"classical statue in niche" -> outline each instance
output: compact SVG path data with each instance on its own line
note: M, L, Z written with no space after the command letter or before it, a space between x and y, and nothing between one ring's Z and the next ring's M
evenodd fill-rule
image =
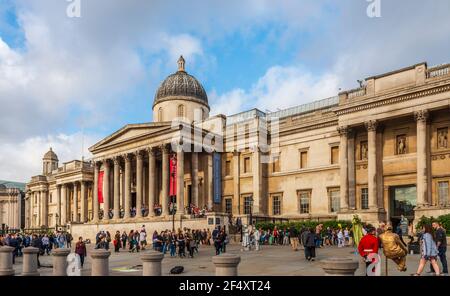
M447 128L443 128L438 130L438 148L447 148L448 144L448 132Z
M367 153L368 155L368 146L367 142L361 142L361 157L360 155L361 160L367 160L368 156Z
M406 136L402 135L397 137L397 154L406 154Z

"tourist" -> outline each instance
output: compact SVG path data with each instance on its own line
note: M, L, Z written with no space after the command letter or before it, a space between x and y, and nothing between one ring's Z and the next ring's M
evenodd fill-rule
M8 246L9 246L15 249L13 250L12 255L12 259L14 265L15 263L15 259L18 255L18 251L19 245L17 238L15 234L14 234L10 236L8 242Z
M177 239L175 234L173 233L171 233L169 237L169 241L170 255L172 257L176 257L176 243Z
M446 255L447 247L447 243L446 230L442 227L442 223L438 222L433 222L432 226L435 230L435 235L436 243L438 251L438 255L442 265L442 274L448 274L448 268Z
M39 252L37 254L37 258L38 268L42 267L41 266L39 258L40 252L42 248L41 239L35 234L33 234L33 237L31 243L31 247L38 248Z
M114 245L114 250L116 253L120 251L121 245L121 238L120 231L116 231L116 232L113 243Z
M145 228L143 225L143 230L142 228L139 234L139 240L141 247L142 251L143 249L144 251L147 244L147 239L146 241L147 235L147 234L145 230Z
M127 249L126 248L128 237L125 231L124 230L121 236L122 246L123 249Z
M84 242L82 237L80 236L78 241L75 246L75 254L78 254L80 258L81 268L83 268L84 264L84 260L87 255L87 251L86 246Z
M310 261L314 261L316 256L315 251L316 246L315 239L316 239L315 230L312 228L305 230L302 236L302 242L304 247L306 260Z
M186 257L185 250L185 240L183 235L180 230L177 240L178 248L178 253L180 258L185 257Z
M436 276L440 275L439 267L437 263L438 250L436 244L434 240L434 236L433 231L431 225L426 224L423 228L423 234L421 238L421 257L417 271L413 276L420 276L428 260L431 264L435 272Z
M368 267L372 262L374 262L374 259L369 260L368 257L371 254L378 254L379 243L377 238L375 235L376 231L374 227L370 227L367 234L362 238L358 246L358 249L359 253L364 260L366 265L366 272Z
M46 253L48 255L50 254L49 239L48 235L46 234L42 237L41 242L42 240L42 246L45 254Z
M344 230L343 235L344 233L344 245L346 246L350 246L350 234L347 226Z
M341 228L339 228L339 230L337 234L338 243L338 247L342 247L346 246L344 244L344 236Z
M66 236L67 247L70 248L72 247L71 243L73 239L72 235L68 232L67 231Z
M254 235L255 246L255 250L258 251L260 250L260 238L262 229L261 228L258 230L259 229L255 229L253 236Z

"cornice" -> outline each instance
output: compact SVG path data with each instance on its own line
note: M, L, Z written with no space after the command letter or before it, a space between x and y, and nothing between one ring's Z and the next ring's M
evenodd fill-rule
M417 91L410 93L399 95L395 95L387 97L382 98L377 100L364 103L356 102L350 106L344 106L335 108L335 112L338 116L360 111L371 109L378 107L397 103L414 99L450 91L450 83L445 85L435 87Z

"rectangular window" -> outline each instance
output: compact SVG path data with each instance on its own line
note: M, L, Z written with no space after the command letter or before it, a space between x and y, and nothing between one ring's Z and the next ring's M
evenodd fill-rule
M308 191L303 191L299 192L299 210L300 214L306 214L310 213L310 192Z
M301 151L300 154L300 168L302 169L307 167L307 151Z
M329 191L330 203L330 211L333 213L335 213L339 211L340 209L340 191L337 189L333 189Z
M225 174L226 176L230 176L231 174L231 161L226 161L225 166Z
M448 202L449 186L449 182L447 181L441 181L443 182L438 182L438 195L439 205L446 205Z
M252 196L248 196L244 197L244 214L250 214L252 209Z
M367 209L369 208L368 203L368 188L362 188L361 191L361 209Z
M229 214L232 214L232 199L230 198L226 199L225 200L225 212Z
M339 146L333 146L335 147L331 147L331 164L338 164L339 162Z
M249 173L250 171L250 157L245 157L244 160L244 173Z
M272 203L273 215L281 215L281 196L279 195L274 195L273 198Z
M51 205L52 201L52 195L50 192L49 198L49 202Z

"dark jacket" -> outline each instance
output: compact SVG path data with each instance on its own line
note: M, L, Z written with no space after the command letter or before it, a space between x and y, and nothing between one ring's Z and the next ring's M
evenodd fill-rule
M84 243L85 242L77 242L75 248L75 253L81 256L86 256L87 254L86 247Z
M31 243L31 247L38 248L38 249L42 249L42 246L41 239L37 238L33 238L35 239L32 239Z
M315 233L309 232L306 237L306 239L304 245L306 247L315 247L315 240L316 236Z

